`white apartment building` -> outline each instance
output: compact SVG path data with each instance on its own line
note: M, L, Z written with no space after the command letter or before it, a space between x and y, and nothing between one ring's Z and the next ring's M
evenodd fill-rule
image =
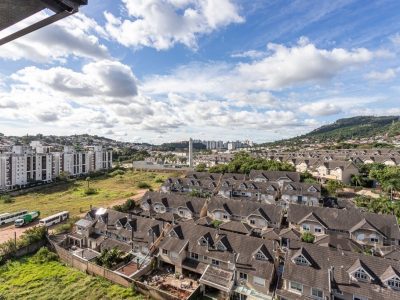
M63 172L74 177L100 170L112 168L112 151L99 146L92 146L80 151L75 150L73 147L65 146L63 152L50 152L50 147L45 147L34 141L30 146L13 146L11 151L0 154L0 190L11 189L18 187L24 187L30 184L40 182L49 183Z

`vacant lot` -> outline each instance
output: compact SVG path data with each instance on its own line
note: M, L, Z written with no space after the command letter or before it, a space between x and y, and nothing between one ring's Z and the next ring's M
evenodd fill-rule
M132 289L124 288L113 284L102 278L90 276L84 273L66 266L57 261L38 263L33 256L16 261L10 262L0 268L0 299L72 299L76 300L97 299L144 299L140 296L135 296Z
M48 187L39 192L31 193L15 197L13 203L6 204L0 202L0 213L17 211L25 209L29 211L34 210L40 210L43 217L65 210L70 211L72 217L81 214L89 209L91 205L95 207L109 207L122 202L126 199L143 194L144 190L139 183L147 183L153 190L158 190L164 180L170 176L178 176L177 174L171 173L139 172L127 171L125 173L113 176L105 176L91 179L89 183L91 188L96 189L96 194L86 196L84 192L87 186L87 182L83 180L67 183L61 186Z

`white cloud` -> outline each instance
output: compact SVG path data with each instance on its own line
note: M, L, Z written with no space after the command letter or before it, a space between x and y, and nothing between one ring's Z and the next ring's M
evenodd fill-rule
M377 102L383 99L379 97L334 97L330 98L323 99L309 103L298 103L298 110L311 116L326 116L339 114L341 113L348 114L350 110L359 108L371 103Z
M254 50L250 50L248 51L240 52L232 54L231 55L232 58L248 58L253 59L260 58L266 55L265 52L261 51Z
M338 114L342 112L342 108L336 104L324 102L317 102L313 103L307 104L301 107L300 106L300 111L306 113L311 116L325 116Z
M268 89L278 89L302 83L332 78L340 72L349 67L362 64L371 61L377 54L363 48L348 50L341 48L336 48L331 50L319 49L305 38L301 38L298 45L290 48L279 44L268 44L268 48L272 54L261 60L239 65L237 71L242 78L246 78L247 82L251 83L251 88Z
M67 95L77 97L99 97L104 101L109 101L115 103L129 103L131 97L137 95L136 79L129 67L117 61L103 60L84 65L81 72L76 72L70 69L62 67L56 67L45 70L34 67L28 67L21 70L11 76L12 79L20 83L29 86L34 86L38 89L45 91L49 88ZM94 99L96 103L100 99Z
M68 57L81 57L95 59L104 59L110 56L105 45L100 43L98 36L106 37L106 32L93 20L80 13L74 15L45 27L0 47L0 58L11 60L18 60L23 59L30 60L41 63L66 62ZM47 16L44 12L35 15L18 23L13 27L8 28L1 32L3 36L22 28Z
M239 23L245 20L239 15L238 8L229 0L147 0L123 0L130 19L121 19L106 11L105 16L107 22L105 27L110 36L125 46L134 48L143 46L155 48L159 50L163 50L168 49L179 43L191 48L196 48L198 36L209 33L232 23Z
M377 81L387 81L392 79L396 77L396 70L391 68L388 69L382 72L372 71L365 75L365 78L370 80Z

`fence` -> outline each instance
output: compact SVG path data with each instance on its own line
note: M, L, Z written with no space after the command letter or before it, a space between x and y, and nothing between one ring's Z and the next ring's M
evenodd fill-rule
M73 254L59 246L53 243L53 247L54 247L61 260L71 267L78 269L91 275L100 276L105 278L117 284L121 285L125 287L130 287L132 283L132 280L122 276L114 272L100 266L94 264L88 261L83 260L78 257L73 255Z
M42 240L37 242L36 242L26 246L18 249L14 252L10 253L7 253L2 256L0 260L0 264L3 260L3 262L9 259L22 257L23 256L37 252L40 248L46 245L46 240Z

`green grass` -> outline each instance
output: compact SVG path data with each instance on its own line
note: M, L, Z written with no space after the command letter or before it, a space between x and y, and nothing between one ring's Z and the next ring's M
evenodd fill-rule
M68 267L57 261L53 261L41 263L37 263L33 256L10 262L0 268L0 299L52 299L69 299L73 300L100 299L143 299L143 297L134 295L132 289L113 284L103 278L91 276L72 268Z
M17 211L25 209L29 211L34 210L40 210L43 217L68 209L72 217L86 212L91 205L95 207L110 207L117 200L128 198L136 195L140 189L138 183L146 183L154 190L158 190L161 184L159 178L166 179L171 176L180 176L174 173L139 172L127 171L123 174L114 176L105 176L91 179L90 184L90 188L95 188L97 193L89 195L84 194L87 187L87 182L83 180L67 183L60 186L46 187L39 192L31 193L15 197L13 203L7 203L0 202L0 213Z

